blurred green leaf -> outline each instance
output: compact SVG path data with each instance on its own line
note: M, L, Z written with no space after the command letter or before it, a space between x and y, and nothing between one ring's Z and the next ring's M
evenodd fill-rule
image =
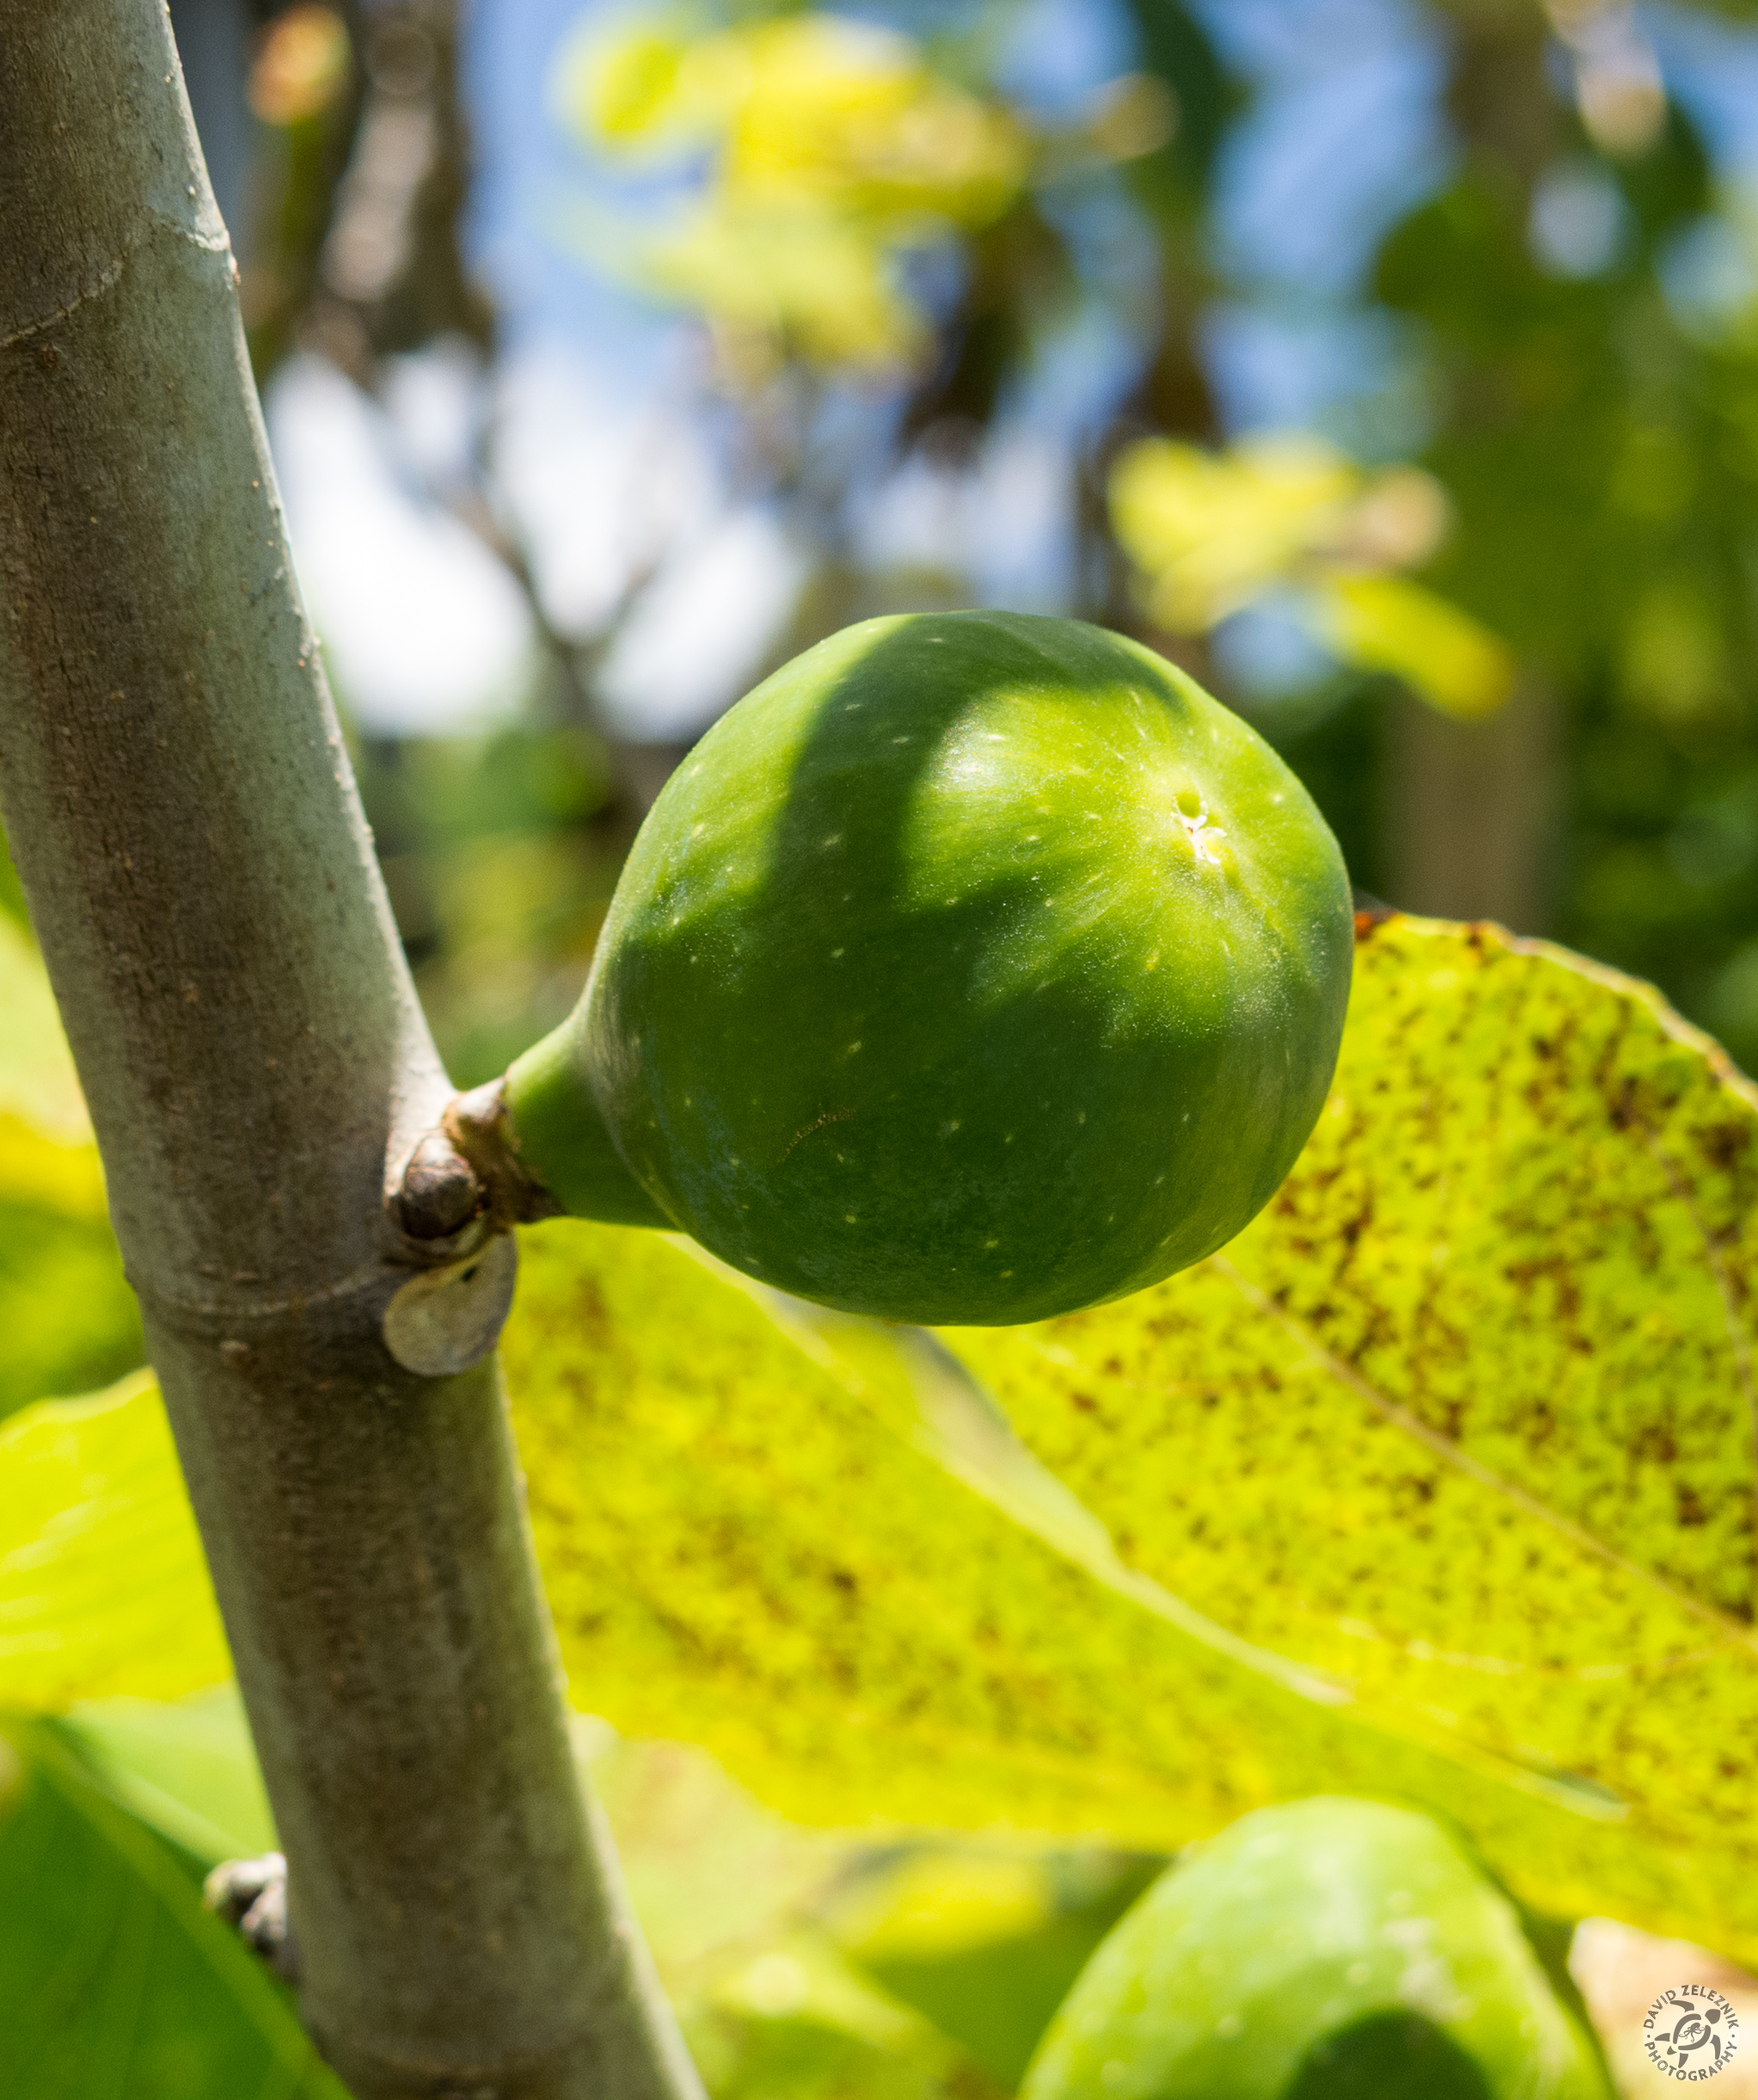
M682 2008L707 2003L721 1986L799 1927L846 1868L854 1844L845 1834L800 1828L760 1804L701 1750L686 1743L624 1739L596 1717L575 1717L576 1755L587 1771L616 1838L632 1902L671 2001Z
M1432 373L1437 426L1425 457L1456 506L1456 528L1435 566L1436 586L1485 621L1547 674L1591 689L1606 652L1621 653L1657 572L1687 572L1725 636L1749 634L1752 597L1742 554L1750 509L1750 353L1694 342L1669 307L1659 270L1663 244L1697 220L1706 203L1699 149L1681 133L1646 162L1585 163L1643 226L1643 239L1615 270L1571 278L1545 269L1530 238L1531 178L1485 150L1467 159L1456 180L1394 230L1379 260L1379 291L1387 304L1419 320ZM1742 680L1748 708L1755 693L1749 660Z
M21 887L4 833L0 831L0 913L21 927L28 927L28 920Z
M95 1151L57 1147L14 1120L0 1114L0 1417L45 1394L77 1393L115 1378L140 1362L144 1348L138 1309L105 1215ZM83 1200L86 1185L96 1186L97 1203L89 1208Z
M1016 2088L1051 2017L1100 1943L1165 1864L1155 1856L1032 1852L942 1845L913 1849L876 1863L831 1900L826 1920L838 1944L889 1991L960 2042L1005 2090Z
M683 19L588 34L564 62L559 87L561 106L588 144L651 161L709 154L709 181L702 197L658 236L582 220L589 243L603 257L720 321L795 344L817 360L885 365L921 354L925 321L900 282L897 258L905 248L999 217L1026 179L1031 140L1012 114L933 72L913 41L894 31L807 9L704 32Z
M0 915L0 1109L69 1145L90 1142L91 1131L74 1067L44 967L24 925Z
M180 1701L122 1697L75 1705L62 1728L120 1804L207 1865L275 1849L276 1835L236 1686L229 1682Z
M1314 590L1318 629L1341 660L1363 668L1390 672L1440 712L1469 720L1492 713L1509 697L1516 670L1511 653L1487 629L1445 600L1406 578L1367 572L1339 574L1325 579Z
M929 2100L951 2092L981 2100L989 2089L959 2044L960 2024L886 1998L840 1947L849 1933L825 1937L812 1914L861 1855L845 1834L799 1829L760 1806L699 1750L680 1743L626 1742L593 1717L576 1720L576 1751L604 1808L642 1932L719 2100L750 2091L769 2100L776 2086L852 2100ZM78 1706L56 1731L84 1760L82 1777L201 1865L271 1848L275 1838L236 1686L171 1704L125 1698ZM1003 2019L1011 2012L1042 2030L1067 1983L1057 1970L1046 1992L1036 1968L1008 1974L983 1948ZM958 1859L928 1854L914 1867L913 1889L956 1888ZM932 1987L967 1981L956 1944L916 1968ZM872 1939L873 1889L866 1889L858 1921Z
M1287 434L1245 439L1222 455L1164 439L1143 439L1123 450L1113 464L1107 486L1113 530L1137 571L1142 603L1165 631L1198 634L1276 589L1285 590L1325 645L1344 663L1394 674L1442 712L1469 719L1493 713L1512 689L1516 665L1506 647L1477 621L1398 571L1428 560L1443 540L1449 516L1444 493L1427 474L1405 466L1369 476L1334 447L1308 435Z
M575 1753L611 1823L632 1901L671 1997L680 2005L704 2001L721 1982L797 1927L846 1869L854 1847L846 1835L793 1827L756 1803L700 1750L684 1743L627 1741L595 1717L574 1717ZM89 1781L202 1865L273 1849L277 1840L238 1687L230 1681L178 1701L124 1697L76 1704L56 1725L58 1738L77 1748Z
M1144 602L1155 619L1168 631L1196 634L1223 619L1306 565L1344 535L1363 486L1361 472L1332 446L1311 437L1295 434L1251 438L1221 455L1166 439L1143 439L1123 450L1111 470L1108 488L1112 522L1121 546L1142 572Z
M803 1932L767 1951L726 1983L711 2004L683 2012L685 2036L714 2100L1001 2100L1002 2091L969 2054L934 2025L879 1991L818 1933Z
M78 1700L115 1696L172 1698L229 1677L230 1661L193 1521L156 1388L144 1372L87 1399L39 1403L0 1428L0 1710L54 1711Z
M231 1932L203 1911L195 1887L161 1844L89 1784L64 1748L40 1725L14 1729L0 1793L0 2100L343 2100L340 2088L320 2063L286 1997Z

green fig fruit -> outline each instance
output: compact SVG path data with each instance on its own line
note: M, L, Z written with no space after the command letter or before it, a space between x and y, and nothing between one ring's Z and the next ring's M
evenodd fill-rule
M1033 1319L1132 1292L1206 1255L1239 1232L1279 1185L1318 1117L1338 1052L1351 970L1351 898L1337 843L1298 781L1254 731L1144 646L1075 621L976 612L873 619L836 634L778 671L713 727L665 787L633 846L575 1014L510 1070L506 1101L524 1164L576 1215L680 1228L750 1277L839 1308L916 1323L1002 1324Z
M1410 1809L1368 1800L1320 1797L1252 1813L1167 1871L1103 1941L1053 2017L1021 2087L1020 2100L1610 2100L1602 2063L1583 2022L1554 1990L1511 1902L1437 1822Z

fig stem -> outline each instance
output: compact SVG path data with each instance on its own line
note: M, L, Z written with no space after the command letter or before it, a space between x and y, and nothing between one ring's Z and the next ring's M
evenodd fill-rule
M523 1176L544 1193L555 1209L573 1216L615 1224L670 1230L677 1228L636 1179L618 1149L585 1079L582 1013L576 1013L512 1063L484 1134L493 1143L510 1146ZM460 1114L475 1117L489 1113L460 1107Z

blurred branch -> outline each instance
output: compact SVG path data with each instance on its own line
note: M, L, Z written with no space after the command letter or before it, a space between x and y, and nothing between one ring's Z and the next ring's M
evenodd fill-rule
M1559 809L1559 734L1554 693L1528 667L1507 707L1488 721L1449 720L1409 701L1400 703L1388 742L1387 860L1391 899L1400 907L1462 918L1493 916L1526 934L1543 931L1548 921L1553 837ZM1557 152L1565 124L1548 78L1548 22L1542 9L1524 0L1519 6L1479 5L1458 8L1447 106L1466 150L1468 176L1502 194L1510 223L1523 233L1533 192ZM1461 402L1479 390L1468 362L1457 377ZM1485 369L1480 383L1492 388L1496 374Z
M1001 219L968 237L966 279L959 303L940 328L940 352L913 389L899 427L899 444L908 444L936 423L951 420L977 431L987 429L1008 385L1016 380L1045 314L1072 300L1075 283L1064 242L1026 193Z
M1495 920L1524 934L1543 930L1555 871L1549 863L1559 809L1559 720L1553 694L1530 673L1504 707L1486 721L1451 719L1412 697L1398 696L1391 719L1387 757L1394 783L1387 845L1398 908L1435 916Z
M364 98L358 56L363 46L364 20L358 0L346 0L335 9L300 9L291 12L329 15L346 46L345 69L334 93L302 98L294 105L276 109L258 132L263 146L254 217L244 238L235 242L241 254L241 297L254 370L260 386L296 346L318 290L320 259L334 217L337 190L352 154ZM287 17L282 16L279 33L285 35ZM267 54L259 51L259 70Z
M1511 175L1528 194L1556 151L1562 132L1561 115L1546 76L1548 36L1547 17L1534 0L1521 0L1520 5L1461 8L1455 36L1447 95L1447 108L1469 156Z
M266 360L298 344L326 356L369 395L383 397L385 358L416 351L440 338L462 339L492 357L497 332L493 306L466 265L460 223L469 199L472 151L461 91L458 13L453 0L400 0L364 11L352 0L348 15L358 60L350 98L295 126L288 145L295 163L283 205L284 238L273 315L254 340ZM618 759L619 785L634 822L652 799L648 783L597 723L593 678L650 576L632 576L609 615L586 644L561 632L546 608L527 552L497 508L487 481L487 431L481 432L473 482L426 492L469 530L518 585L564 720L597 734Z

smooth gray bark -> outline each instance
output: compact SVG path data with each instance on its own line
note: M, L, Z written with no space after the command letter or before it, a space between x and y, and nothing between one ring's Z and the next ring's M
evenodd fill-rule
M100 1138L116 1222L192 1492L285 1853L307 2021L357 2096L609 2096L677 2100L699 2090L623 1907L612 1858L575 1782L553 1638L538 1585L493 1362L458 1376L424 1379L393 1362L379 1336L384 1305L425 1253L392 1223L385 1193L449 1095L405 970L310 633L299 607L236 313L232 263L196 146L163 9L152 0L0 0L0 801Z

